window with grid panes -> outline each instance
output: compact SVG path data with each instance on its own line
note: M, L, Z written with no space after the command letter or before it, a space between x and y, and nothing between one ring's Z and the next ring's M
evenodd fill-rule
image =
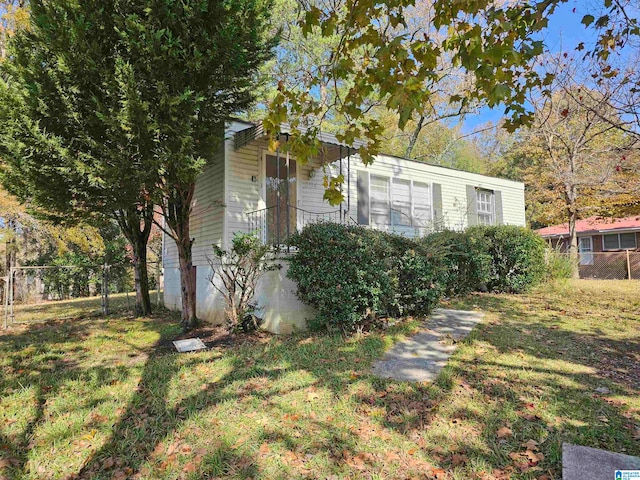
M476 207L478 219L478 224L483 225L494 225L495 211L494 192L487 190L476 190Z
M390 202L389 179L386 177L371 175L370 180L370 220L373 225L385 226L390 224Z
M394 178L392 182L392 199L391 222L392 226L410 226L412 223L411 208L412 195L411 194L411 180L398 179Z

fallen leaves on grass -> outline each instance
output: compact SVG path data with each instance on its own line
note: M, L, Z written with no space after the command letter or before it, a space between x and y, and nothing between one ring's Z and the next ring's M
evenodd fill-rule
M515 466L522 472L532 472L542 470L536 465L544 459L544 454L538 451L539 449L539 443L532 439L522 443L522 447L525 448L525 452L512 452L508 455L514 463Z
M307 390L307 401L311 401L315 400L319 398L319 395L315 388L316 387L309 387Z
M446 479L447 475L446 471L440 468L433 468L430 473L432 477L436 478L437 480L441 480Z
M18 466L20 463L18 459L11 457L2 457L4 458L0 458L0 469L2 469L14 466Z
M468 458L466 455L460 454L453 454L451 460L451 464L454 468L455 467L466 464L468 462Z
M511 429L505 426L500 428L499 428L496 433L497 438L506 438L510 437L514 434L513 433Z

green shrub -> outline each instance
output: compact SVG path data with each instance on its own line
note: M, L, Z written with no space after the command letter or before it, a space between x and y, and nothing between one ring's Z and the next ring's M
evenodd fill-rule
M477 226L466 229L470 239L490 256L491 260L486 286L491 291L517 293L523 292L544 279L546 272L545 252L546 244L540 236L531 230L521 227L505 225L499 226Z
M477 236L472 236L464 232L445 230L428 235L428 236L421 240L422 249L429 252L437 252L441 259L442 268L439 277L444 293L449 296L454 296L468 293L480 289L489 282L491 258L488 252L487 243L484 238Z
M358 226L349 226L331 223L319 223L306 226L302 231L292 236L290 243L298 250L291 260L287 276L298 283L297 295L305 303L315 308L317 313L313 319L309 319L309 328L314 329L339 329L345 332L351 332L367 320L388 312L392 309L394 297L391 270L393 263L385 253L392 251L383 234Z
M415 240L358 226L348 226L331 223L310 224L292 237L291 244L298 250L290 262L288 276L298 284L297 296L305 303L315 308L316 316L308 321L311 329L339 329L346 333L350 332L385 315L427 315L437 306L443 294L456 295L479 289L486 289L503 292L521 292L543 279L545 274L545 243L538 235L527 229L511 226L474 227L464 232L443 231Z
M263 245L259 238L252 234L240 233L235 233L230 250L222 250L218 245L213 245L214 258L207 258L212 272L208 278L213 288L219 292L224 300L225 306L226 325L229 332L233 333L242 331L249 332L257 329L261 321L255 314L257 306L254 302L255 291L259 280L266 272L280 269L281 265L274 263L274 256L269 246Z
M444 289L441 280L443 270L441 260L433 251L428 253L411 248L395 258L397 263L397 268L393 271L396 276L393 281L395 294L394 301L400 315L423 316L430 314L438 304L442 297Z

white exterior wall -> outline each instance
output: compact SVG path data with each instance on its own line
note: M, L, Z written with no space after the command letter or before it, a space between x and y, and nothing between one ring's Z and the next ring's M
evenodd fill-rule
M224 317L222 300L209 281L211 270L206 257L213 243L228 248L235 232L248 232L249 228L247 213L265 208L264 194L265 186L263 158L268 151L267 141L259 140L234 151L233 132L246 128L247 124L233 123L228 130L224 153L216 162L208 167L197 182L191 226L194 242L194 263L197 267L197 314L200 319L222 324ZM424 164L384 155L378 156L372 165L366 168L355 154L350 158L350 191L347 195L346 181L344 209L350 204L349 215L356 222L358 198L357 183L358 170L364 170L376 175L441 185L443 223L446 228L463 230L467 225L467 185L501 192L503 223L525 226L524 187L522 183ZM256 297L266 329L275 333L285 333L304 328L306 319L314 314L295 297L296 285L286 277L287 260L280 258L283 269L267 273L258 286ZM297 207L313 213L335 212L340 207L331 207L324 199L323 172L318 160L305 165L297 165ZM180 284L176 251L172 239L166 238L164 247L165 283L165 306L180 310ZM342 172L347 177L349 161L344 157ZM338 162L332 166L334 174L338 174Z
M525 226L524 183L518 182L415 162L380 154L371 165L365 166L357 156L352 156L350 164L350 217L357 221L357 203L358 199L357 182L357 170L364 170L374 175L411 180L418 182L441 184L442 198L442 211L444 227L459 230L467 227L468 203L466 185L502 192L503 224ZM321 212L331 208L323 199L324 190L322 169L318 169L309 181L308 175L302 180L301 188L304 192L304 203L299 207L314 211ZM345 177L345 198L346 196L347 159L343 159L343 173ZM346 198L342 208L347 209ZM334 164L334 172L338 166ZM308 170L309 165L302 168Z
M197 315L206 320L214 320L210 314L211 306L215 301L217 294L208 280L211 270L208 260L212 255L212 244L222 245L224 235L225 167L226 153L233 144L232 131L228 130L225 134L226 139L225 144L197 180L195 189L190 222L190 229L191 237L195 239L192 252L193 258L193 263L196 267L197 285ZM164 303L167 308L174 310L181 310L181 292L179 266L176 244L166 233L163 237L164 295Z
M247 213L264 208L264 204L261 200L261 191L264 180L260 172L262 152L266 149L266 142L253 142L238 150L234 150L233 143L227 143L226 162L226 176L227 180L226 201L226 216L225 247L229 246L235 232L248 233L248 220Z

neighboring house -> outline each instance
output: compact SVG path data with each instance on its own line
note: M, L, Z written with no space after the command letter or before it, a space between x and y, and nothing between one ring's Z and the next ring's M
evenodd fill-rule
M208 280L212 272L208 261L214 243L227 249L235 232L256 232L264 242L283 245L291 233L312 222L331 221L363 225L408 236L420 236L437 229L462 229L469 225L484 224L504 224L525 225L524 187L522 183L427 164L387 155L378 155L371 166L365 167L352 148L342 144L333 135L321 134L323 152L303 166L283 153L270 151L260 124L232 121L227 127L224 145L216 161L207 166L197 183L191 221L191 233L194 240L193 259L197 269L197 314L199 318L214 322L223 322L223 305L219 296ZM261 283L256 296L267 330L284 334L296 328L304 328L305 320L311 313L295 296L296 285L286 277L287 261L284 255L281 270L268 273ZM166 238L164 244L164 263L165 305L173 310L181 307L177 252L173 240ZM344 203L334 207L324 201L323 166L334 174L344 174ZM281 142L287 142L286 127L282 127Z
M590 277L599 278L627 278L629 270L633 272L640 268L640 254L635 253L628 259L627 251L632 252L640 252L640 215L626 218L612 219L593 217L576 221L576 231L578 239L579 261L580 276L586 278ZM549 245L563 252L569 252L569 227L566 223L539 229L538 233L548 241Z

